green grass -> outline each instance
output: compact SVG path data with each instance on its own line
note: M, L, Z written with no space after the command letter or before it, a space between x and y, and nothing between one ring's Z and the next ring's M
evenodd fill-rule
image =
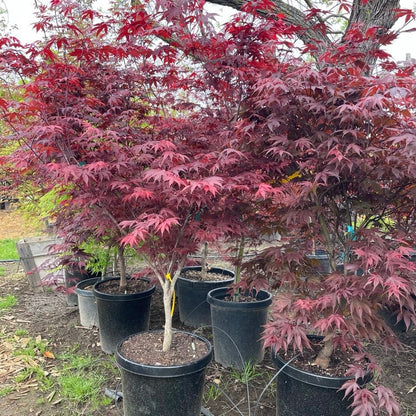
M42 356L47 350L47 344L46 340L41 339L39 340L32 338L30 338L24 346L25 347L20 348L16 348L14 352L13 353L14 356L25 356L29 357Z
M94 410L101 406L109 405L113 399L106 397L103 393L105 388L110 379L118 374L116 368L112 362L105 360L100 360L90 355L81 355L71 350L59 358L64 360L63 367L60 372L60 376L57 381L59 385L59 389L61 396L77 404L81 404L88 402L90 407Z
M23 337L28 335L29 333L26 329L22 328L18 328L15 332L14 334L18 337Z
M32 379L36 379L39 384L40 389L43 391L50 391L54 384L53 379L48 376L48 372L44 370L41 366L37 365L30 364L28 363L27 367L20 371L16 377L15 375L14 381L17 383L21 383Z
M11 380L12 385L0 389L0 398L5 397L28 381L36 381L38 391L43 393L37 402L38 406L51 406L48 404L57 401L67 410L61 414L67 416L73 416L81 414L90 415L97 411L101 411L114 401L103 393L106 387L114 387L114 380L120 376L113 359L107 358L98 358L92 354L86 354L76 345L64 352L55 356L49 348L49 342L38 335L33 339L25 329L17 328L14 333L6 334L0 334L0 338L13 346L13 356L18 359L22 367L20 371Z
M203 396L203 402L206 403L210 401L214 401L218 399L221 395L223 393L221 392L226 390L226 386L220 386L221 382L218 378L217 380L210 384L209 388L205 389Z
M91 377L81 373L76 373L74 374L67 374L60 377L59 382L61 389L61 395L66 398L74 402L81 404L87 402L88 400L94 409L106 401L106 397L99 397L102 395L103 391L101 387L105 379L96 375Z
M5 387L1 389L0 390L0 398L2 398L6 396L15 390L15 388L10 386L6 386L8 387Z
M237 381L242 383L246 383L252 380L261 376L262 374L258 369L256 365L249 362L244 364L244 368L240 370L234 369L231 370L231 376Z
M4 311L8 310L15 306L17 303L17 298L14 296L10 294L9 294L2 298L0 298L0 313Z
M4 268L0 266L0 277L5 275L5 269Z
M7 239L3 240L0 240L0 260L3 260L18 259L19 257L16 246L16 241L15 241L11 239Z

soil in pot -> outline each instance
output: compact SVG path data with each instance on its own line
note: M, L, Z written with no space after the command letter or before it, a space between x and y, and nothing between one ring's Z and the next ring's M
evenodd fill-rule
M101 347L104 352L111 354L115 352L117 344L123 339L129 335L149 329L150 311L151 299L155 289L155 285L150 285L146 279L129 280L126 290L120 293L118 278L111 278L97 282L94 286L93 292L97 303Z
M123 403L125 416L151 416L155 415L172 416L200 416L206 365L211 361L212 350L208 341L201 337L189 333L178 331L174 332L171 350L165 354L162 350L163 331L149 331L130 336L119 344L117 348L116 361L120 368L123 388Z
M229 288L220 288L210 291L207 298L208 302L211 306L212 328L214 343L214 359L225 367L232 367L238 369L243 369L246 363L254 364L259 363L263 360L264 354L263 342L261 340L263 328L267 321L267 316L268 308L272 301L272 294L262 290L256 293L254 297L247 294L240 294L238 298L234 299L229 294Z
M211 325L211 317L210 306L207 301L207 294L215 288L226 287L234 282L234 273L228 270L219 268L211 267L205 277L201 272L201 266L190 266L182 269L181 274L177 282L176 287L178 298L179 315L180 319L184 324L193 328L197 328Z
M344 391L340 390L342 386L349 378L344 376L349 364L355 363L353 356L340 350L335 351L331 358L331 363L329 369L323 369L313 364L321 345L321 337L310 337L313 350L305 350L303 355L299 354L290 364L286 365L289 360L296 355L291 352L283 356L272 354L275 366L280 372L276 380L277 391L276 400L276 416L302 416L306 415L315 416L350 416L352 411L350 406L353 401L348 398L344 399ZM360 384L364 384L371 379L370 374L365 380L361 380Z
M171 349L167 352L162 352L163 333L159 331L150 331L136 334L123 342L120 348L120 353L129 360L152 366L173 366L188 363L196 360L206 355L209 349L206 343L200 338L186 332L174 332Z

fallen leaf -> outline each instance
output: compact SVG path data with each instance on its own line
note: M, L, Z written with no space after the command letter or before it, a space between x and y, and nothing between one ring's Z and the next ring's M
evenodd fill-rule
M44 355L44 357L51 359L55 359L55 357L53 353L49 351L45 351L43 355Z
M416 385L412 387L408 392L409 393L407 394L412 393L415 391L416 387Z

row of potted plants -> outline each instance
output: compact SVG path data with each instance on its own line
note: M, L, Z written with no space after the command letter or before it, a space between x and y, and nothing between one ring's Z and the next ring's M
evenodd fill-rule
M172 315L180 276L190 257L207 245L236 243L257 245L278 232L283 238L244 263L242 279L233 288L231 299L253 292L267 303L271 300L264 288L277 295L262 337L266 345L283 354L283 362L314 348L310 335L318 335L321 348L306 368L328 374L335 351L354 355L343 376L329 382L330 395L342 388L348 399L335 402L333 409L319 403L319 395L284 379L278 382L278 415L305 415L304 402L309 414L372 414L382 408L390 415L398 415L398 407L391 391L373 381L373 389L362 386L368 372L379 370L375 361L365 353L365 341L383 341L388 347L398 342L378 311L395 307L397 319L409 325L415 321L415 263L411 261L415 238L415 204L414 99L415 81L408 73L386 63L389 73L371 76L365 54L380 54L358 27L351 28L343 42L312 63L295 56L290 38L300 29L278 19L264 18L264 11L274 4L262 1L262 18L250 3L219 31L197 2L179 2L172 8L161 3L152 11L146 3L123 7L116 4L107 17L85 5L62 0L40 10L38 27L47 33L47 40L23 47L13 38L2 43L3 62L14 63L1 69L18 73L25 83L13 83L14 95L0 104L17 149L10 157L19 180L30 181L56 193L58 202L52 213L56 230L63 243L60 248L80 260L86 256L82 246L92 238L116 249L120 261L119 296L127 296L131 282L144 280L146 285L158 283L162 289L165 321L162 333L139 332L117 346L117 361L123 371L124 415L169 414L196 416L200 410L201 388L187 400L170 401L169 387L149 380L151 374L165 383L170 373L180 397L188 397L185 387L202 384L204 369L213 351L206 341L193 334L182 334L172 329ZM223 302L230 289L216 289L208 295L216 358L225 365L238 365L241 359L226 361L217 339L259 338L263 320L256 323L257 332L246 326L248 320L239 324L241 302ZM126 247L132 247L145 267L128 280L124 260ZM215 311L226 304L233 310L228 329L222 330ZM99 336L117 329L112 320L118 313L108 313ZM197 297L195 288L179 288L179 300ZM183 345L192 364L184 364L176 356ZM106 302L101 286L106 280L95 285L99 305ZM112 353L116 346L101 340L104 349ZM190 382L177 382L187 372L193 375ZM135 308L122 316L128 321L137 312ZM135 379L145 380L143 387L132 387ZM170 414L156 407L159 403L168 406ZM253 312L259 304L258 299L247 307ZM358 47L363 42L370 42L364 53ZM141 345L147 335L151 344ZM143 351L151 351L148 362ZM293 375L284 368L285 378Z

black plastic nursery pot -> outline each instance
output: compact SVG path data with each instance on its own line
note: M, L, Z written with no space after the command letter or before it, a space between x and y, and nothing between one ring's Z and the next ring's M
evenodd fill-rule
M276 380L277 389L276 402L276 416L350 416L352 411L351 406L352 400L348 398L344 399L344 391L338 391L349 378L345 377L332 377L316 375L294 367L289 364L285 366L286 362L280 356L273 353L272 356L275 366L280 372ZM367 380L361 382L364 384L372 378L369 375Z
M97 277L83 280L77 283L75 287L75 291L78 298L78 306L81 326L88 328L97 327L99 326L98 318L98 314L96 301L93 292L93 285L100 279Z
M268 308L272 302L272 296L269 292L262 290L256 293L256 301L246 302L234 302L225 300L229 292L229 288L218 288L209 292L207 299L211 307L212 328L214 345L214 360L226 367L231 367L239 369L243 369L246 363L250 363L254 364L262 361L264 357L264 352L263 343L261 340L263 328L267 321Z
M108 354L113 354L116 350L117 345L121 340L130 335L139 332L145 331L149 329L151 299L155 290L155 286L149 286L149 289L138 293L128 294L111 294L103 292L101 288L104 283L111 280L119 280L119 278L109 278L97 282L94 286L93 291L97 305L101 349Z
M180 319L184 324L194 328L198 328L204 326L211 326L211 317L210 306L207 301L207 296L210 291L216 288L226 287L233 283L234 279L234 273L228 270L214 267L207 272L221 274L228 277L222 280L201 281L189 279L181 275L177 281L177 286L179 315ZM192 266L181 269L183 273L189 270L197 271L201 271L201 266Z
M120 349L125 339L117 345L116 360L121 372L123 398L124 416L200 416L203 390L205 375L205 370L212 358L212 347L208 340L194 334L188 334L205 342L208 350L207 354L198 360L183 365L167 366L153 366L131 361L121 354ZM159 331L162 337L163 332Z

